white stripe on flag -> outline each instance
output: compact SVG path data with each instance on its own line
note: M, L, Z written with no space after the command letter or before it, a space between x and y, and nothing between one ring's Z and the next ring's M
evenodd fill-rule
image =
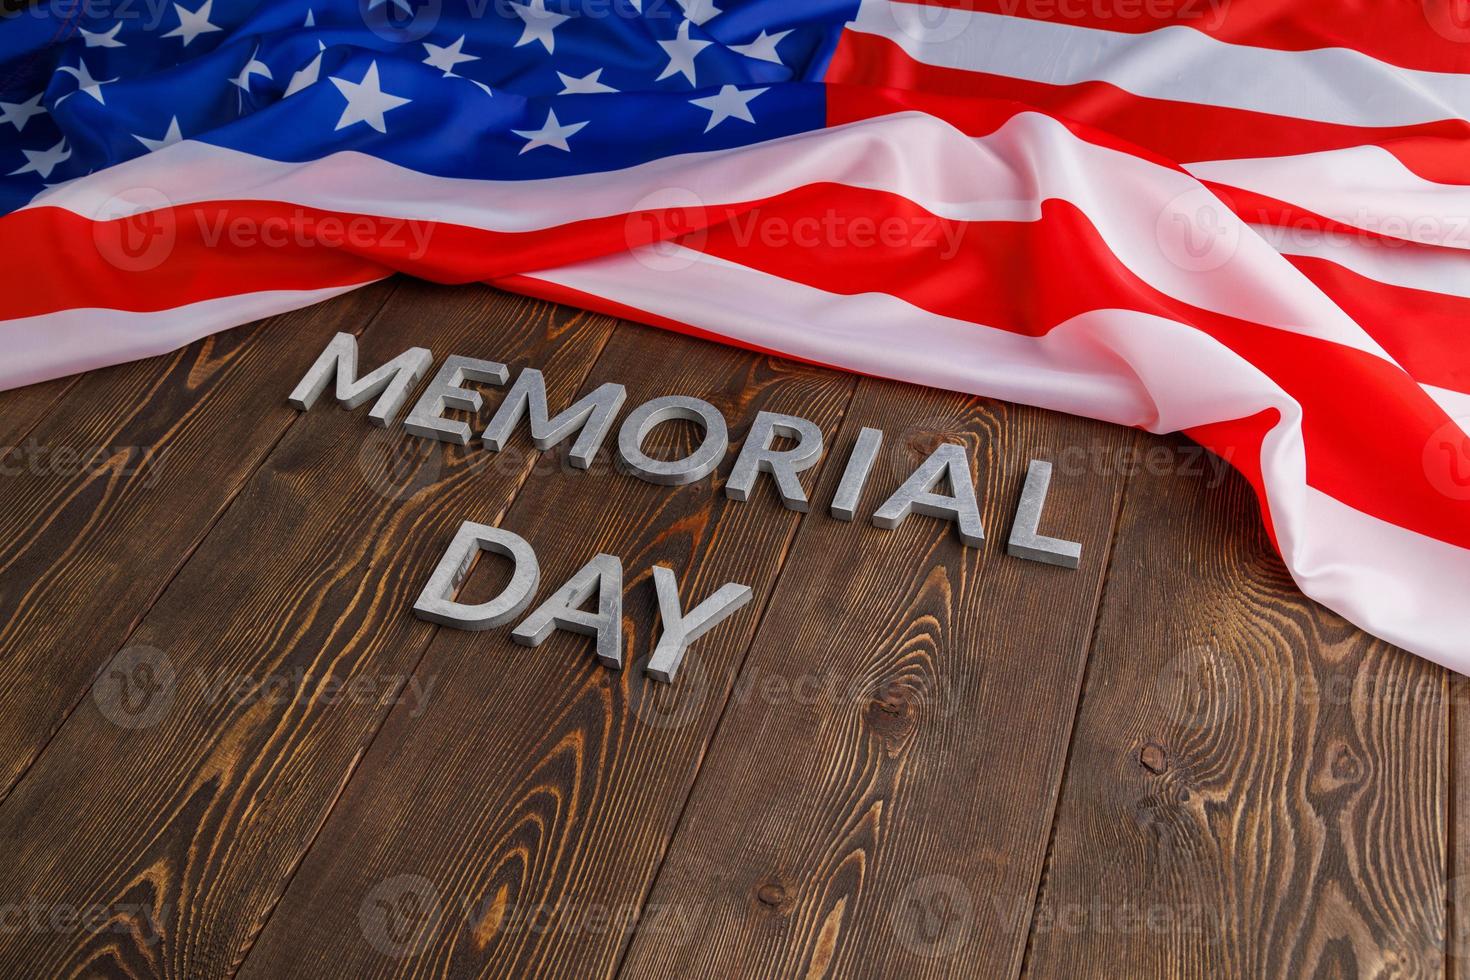
M1409 171L1398 159L1380 147L1367 145L1344 149L1270 158L1227 160L1187 164L1184 168L1200 179L1267 195L1359 229L1388 237L1470 251L1470 186L1431 182Z
M1367 278L1390 285L1470 299L1470 255L1466 251L1408 244L1398 240L1383 241L1344 232L1253 224L1251 228L1281 253L1331 261ZM1470 324L1467 324L1467 341L1470 341Z
M364 283L311 290L278 290L232 295L157 312L140 312L105 309L77 309L1 322L5 354L0 360L0 391L120 363L168 353L220 330L312 305L361 287Z
M885 0L862 0L858 18L848 29L888 38L922 63L1057 85L1104 81L1139 96L1254 111L1308 120L1358 126L1395 126L1470 117L1470 76L1401 68L1346 48L1290 51L1226 43L1189 27L1174 25L1139 35L999 14Z
M1459 672L1470 672L1470 608L1464 601L1462 584L1470 580L1470 552L1388 523L1346 505L1307 485L1300 405L1251 364L1210 337L1188 325L1133 311L1101 310L1083 314L1036 339L933 315L883 294L836 295L684 249L651 259L628 254L539 273L532 278L593 294L660 317L697 325L730 339L861 372L990 396L1167 432L1277 409L1282 418L1263 443L1262 469L1271 515L1286 563L1302 590L1370 631ZM676 273L664 271L671 256L689 262ZM739 303L710 303L710 296L740 296Z

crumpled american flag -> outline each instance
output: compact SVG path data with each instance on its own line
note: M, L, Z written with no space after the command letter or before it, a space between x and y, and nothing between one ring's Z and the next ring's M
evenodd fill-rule
M477 281L852 370L1022 402L1161 432L1182 430L1232 462L1256 487L1272 536L1303 591L1372 632L1464 673L1470 662L1470 0L796 0L49 0L0 21L1 389L174 349L207 333L324 299L399 271L443 282Z

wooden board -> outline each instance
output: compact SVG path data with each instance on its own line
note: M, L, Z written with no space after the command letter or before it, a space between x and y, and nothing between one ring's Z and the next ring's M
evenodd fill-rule
M1361 633L1298 594L1264 534L1254 499L1241 479L1216 488L1188 475L1141 472L1130 489L1069 763L1044 891L1031 925L1030 975L1048 977L1179 977L1436 976L1442 970L1446 845L1447 704L1445 672Z
M1004 543L1028 460L1077 443L1116 448L1134 437L1125 430L997 403L866 380L849 418L850 439L863 424L888 431L886 463L870 486L866 515L941 441L964 443L977 461L984 522L991 540L981 549L964 548L949 524L917 517L894 533L820 518L807 521L784 579L788 585L767 616L741 682L748 695L730 707L651 901L688 919L688 930L640 931L627 964L630 976L1011 976L1025 946L1023 924L1035 890L1122 485L1119 477L1056 478L1047 532L1085 541L1084 566L1072 571L1004 556Z
M287 896L279 922L313 921L307 936L294 925L269 929L244 974L266 978L330 967L365 976L388 955L440 963L454 976L608 976L618 960L699 768L699 763L791 545L799 521L767 492L744 504L722 495L733 453L718 477L674 490L647 484L604 464L590 474L552 467L523 493L503 523L539 548L548 593L599 551L622 557L629 586L624 622L627 670L613 674L595 664L588 639L562 633L536 651L515 646L506 635L442 631L420 669L443 692L418 719L396 711ZM628 387L631 404L674 392L707 399L737 424L737 440L757 411L800 412L835 437L855 379L624 324L599 362L588 388L615 379ZM751 585L753 605L694 647L673 688L641 673L658 633L650 568L656 563L676 570L687 609L729 580ZM393 914L411 899L438 913L397 934ZM691 447L668 447L675 457Z
M14 469L23 466L29 467L30 459L22 455L23 441L33 427L43 418L62 396L77 380L75 375L0 393L0 446L9 450L3 461L6 465L5 476L19 475ZM43 466L48 461L43 459L36 461Z
M96 371L73 385L25 435L25 446L36 446L33 464L4 479L4 506L0 508L0 702L0 800L7 793L87 689L95 673L117 649L297 416L273 394L292 385L302 351L317 350L337 330L357 330L375 314L394 287L384 284L351 294L333 305L282 317L208 338L172 355Z
M414 440L404 456L397 432L363 431L364 415L326 405L300 418L133 634L116 660L0 810L0 895L24 894L48 905L105 909L116 923L102 932L52 931L0 934L0 962L25 962L44 977L110 970L184 978L233 974L381 720L434 630L406 613L442 549L439 531L467 512L498 520L531 468L532 454L514 449L498 457ZM405 285L362 338L362 363L380 363L413 343L474 356L531 361L546 368L553 397L564 398L580 384L611 329L611 320L477 290ZM319 343L295 350L276 385L253 391L257 401L278 404L319 352ZM128 714L144 683L166 686L140 712Z
M167 463L151 471L116 451L96 465L0 478L0 976L254 977L751 976L1059 977L1470 976L1470 838L1454 826L1470 807L1465 683L1363 634L1299 596L1270 550L1244 481L1200 464L1185 441L786 362L473 287L437 287L402 281L204 341L176 354L0 395L0 446L129 448ZM815 512L803 517L781 508L766 481L749 504L726 501L719 476L678 490L647 486L601 461L585 474L518 434L503 454L429 444L327 403L299 415L284 396L336 329L361 333L365 365L413 345L543 368L554 408L607 379L628 384L631 404L673 392L710 398L726 413L738 442L760 408L812 417L827 433L829 457L805 477ZM416 621L409 608L456 524L467 517L513 528L538 547L545 595L598 550L621 555L626 568L626 671L598 667L587 638L560 633L534 651L510 643L507 629L471 635ZM865 523L874 506L941 440L973 449L989 542L964 550L946 524L922 516L889 533ZM688 606L731 578L753 585L756 601L693 648L675 686L651 684L636 668L658 632L649 567L674 567ZM1044 532L1084 541L1083 568L1071 573L1002 555L1029 457L1058 462ZM888 432L858 523L845 526L824 513L850 445L865 424ZM499 571L481 562L469 590L494 592ZM688 429L664 427L661 451L687 449Z

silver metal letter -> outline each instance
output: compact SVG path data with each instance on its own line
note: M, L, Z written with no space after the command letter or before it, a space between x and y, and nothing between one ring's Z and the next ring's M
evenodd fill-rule
M596 657L603 665L615 669L622 668L622 616L623 572L620 558L606 554L599 554L529 616L512 632L514 642L535 648L546 641L557 628L596 637ZM597 612L587 612L581 608L595 594L597 598Z
M979 547L984 542L984 534L970 471L968 454L964 446L942 443L873 516L872 523L879 528L894 529L901 525L912 512L955 521L962 542L969 547ZM933 492L934 487L947 476L952 496L939 495Z
M883 430L865 427L860 432L847 466L832 503L831 515L841 521L851 522L854 518L865 487L883 440Z
M355 409L375 397L379 398L368 415L372 423L386 428L415 386L432 364L432 354L428 349L417 347L411 348L362 378L357 378L358 341L351 333L339 332L327 345L319 357L288 397L289 404L301 411L310 410L335 376L335 396L347 409Z
M797 475L816 465L823 452L823 438L820 428L804 418L761 411L756 417L726 486L726 497L739 501L748 501L759 472L771 473L776 483L777 491L785 507L804 514L809 510L808 498ZM790 450L777 451L770 448L776 436L797 440L798 444Z
M628 415L619 433L618 450L623 464L636 476L648 482L661 485L678 486L696 482L715 471L728 449L728 432L725 419L715 407L700 399L684 396L668 396L649 401ZM706 434L703 442L694 453L682 460L662 461L652 459L643 452L641 446L648 433L657 425L671 420L688 420L700 424Z
M467 521L462 524L414 606L414 612L421 619L458 629L478 631L505 625L521 614L533 600L539 580L539 568L535 552L529 543L515 533L499 528ZM477 605L467 605L456 602L453 598L467 576L480 549L510 558L515 566L511 581L496 599Z
M1073 569L1078 569L1082 547L1080 543L1039 535L1038 529L1048 493L1053 464L1042 460L1032 459L1029 463L1026 479L1007 546L1007 553L1013 556Z
M689 645L707 633L735 612L750 602L754 595L749 586L733 583L727 584L687 615L682 612L676 576L672 570L663 566L654 566L653 574L662 621L662 634L645 669L648 675L661 682L672 683Z
M568 457L575 468L587 470L611 428L616 416L626 397L625 387L618 384L605 384L575 403L553 419L548 420L547 398L543 374L538 370L528 368L522 371L483 433L483 443L492 451L501 451L524 414L529 410L531 432L534 445L540 450L550 449L581 428L581 432L573 445Z
M472 433L467 421L443 419L443 413L448 407L477 413L483 404L481 392L461 387L466 380L503 385L509 377L505 364L455 355L447 359L404 422L404 429L417 436L445 441L463 446L468 444Z

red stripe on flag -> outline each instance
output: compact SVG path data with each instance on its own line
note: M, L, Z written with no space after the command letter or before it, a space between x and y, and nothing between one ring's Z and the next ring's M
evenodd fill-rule
M1458 118L1416 125L1378 128L1341 125L1244 110L1141 97L1105 82L1056 85L928 64L918 61L886 37L849 30L842 35L826 78L829 83L904 90L904 96L889 95L888 105L926 112L948 121L974 137L991 131L988 114L977 117L972 101L980 97L1012 100L1110 133L1169 160L1181 163L1291 155L1370 145L1380 146L1423 179L1458 185L1470 184L1470 122ZM829 96L829 121L833 125L881 113L882 102L834 87Z
M837 185L815 185L771 201L757 203L689 243L709 254L835 294L887 293L935 314L1036 337L1087 311L1114 308L1151 314L1199 328L1258 368L1303 406L1309 483L1342 502L1386 521L1464 547L1470 547L1470 502L1453 499L1441 491L1450 459L1425 454L1433 439L1449 439L1470 457L1470 439L1457 430L1443 411L1404 370L1374 354L1324 340L1216 314L1172 298L1141 280L1111 252L1085 214L1067 202L1045 201L1041 221L965 223L942 220L897 195ZM847 239L817 235L796 241L791 233L803 224L816 229L827 215L839 216ZM880 230L886 221L898 230L885 242ZM1394 473L1391 484L1371 476Z
M1470 394L1470 299L1382 283L1323 258L1289 255L1285 256L1357 322L1413 377L1422 383ZM1405 244L1405 248L1424 247Z

